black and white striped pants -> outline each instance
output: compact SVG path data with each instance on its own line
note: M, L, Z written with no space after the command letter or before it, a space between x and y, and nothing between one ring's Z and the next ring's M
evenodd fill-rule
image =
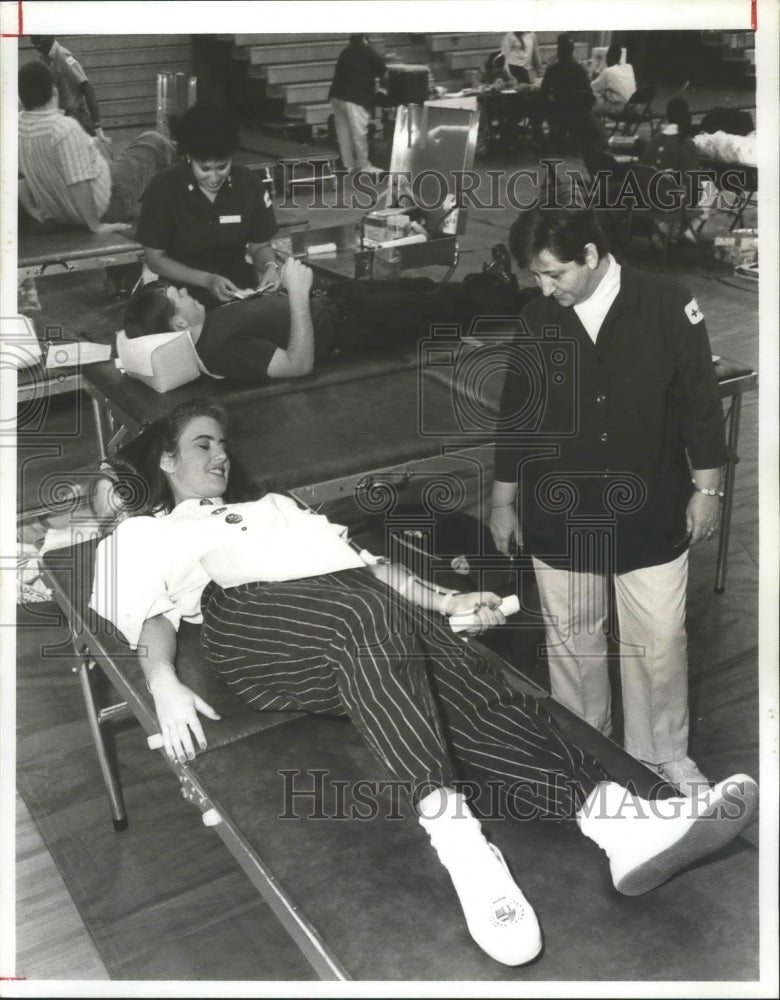
M541 813L570 818L597 782L607 777L598 764L569 742L536 701L514 692L480 654L428 614L407 603L363 568L289 583L249 584L225 590L211 584L204 593L203 652L235 694L258 710L289 710L348 716L392 777L425 794L434 785L448 785L459 777L491 779L519 803Z

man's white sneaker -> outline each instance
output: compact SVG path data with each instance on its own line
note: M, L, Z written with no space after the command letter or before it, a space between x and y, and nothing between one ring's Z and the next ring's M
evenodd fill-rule
M577 820L582 832L597 843L608 855L614 887L624 895L639 895L650 891L665 882L685 867L725 846L741 832L750 820L758 803L758 785L748 775L736 774L696 797L643 800L616 783L606 782L598 784L578 813Z
M501 852L486 841L478 821L471 812L463 796L449 789L437 789L418 804L419 821L428 834L442 864L447 868L460 901L469 931L478 945L495 960L509 966L517 966L529 962L538 955L542 947L541 931L535 913L512 878Z
M684 757L677 760L664 763L657 766L658 773L670 783L678 788L683 795L697 797L709 789L711 784L692 760L688 757Z

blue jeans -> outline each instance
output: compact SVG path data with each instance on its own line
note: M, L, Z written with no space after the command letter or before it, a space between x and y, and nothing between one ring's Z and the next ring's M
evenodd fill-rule
M155 131L147 131L139 135L116 159L109 161L112 185L111 198L107 209L101 220L105 222L117 222L135 219L140 215L140 201L146 187L152 176L161 170L173 164L176 156L175 147L171 141Z

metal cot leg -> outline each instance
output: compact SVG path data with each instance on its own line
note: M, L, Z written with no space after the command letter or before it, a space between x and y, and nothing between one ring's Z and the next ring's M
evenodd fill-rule
M119 778L114 761L109 753L102 728L101 713L97 705L92 680L92 674L96 665L89 655L82 653L81 663L77 670L88 719L100 767L106 788L114 827L118 832L127 828L128 822ZM122 705L109 710L110 716L124 710L126 706Z
M108 456L105 439L101 407L97 400L91 396L91 402L98 444L100 464L108 461Z
M738 460L737 448L739 436L742 396L738 393L733 396L728 420L727 443L727 460L725 469L724 494L720 520L720 526L714 592L718 594L724 594L733 503L736 467Z

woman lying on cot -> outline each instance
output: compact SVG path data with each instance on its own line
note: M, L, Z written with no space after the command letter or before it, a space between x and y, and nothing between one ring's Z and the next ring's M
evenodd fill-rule
M176 678L177 627L181 619L202 622L202 653L236 695L256 709L347 715L393 779L403 782L421 823L451 877L473 939L495 960L513 966L531 961L543 947L539 922L497 849L487 841L455 782L460 775L497 783L522 813L572 820L609 855L615 888L627 895L645 894L688 864L728 843L745 827L757 804L756 782L744 775L733 776L697 798L644 801L610 780L602 767L569 741L535 701L512 691L493 666L452 631L447 616L467 616L468 633L475 635L505 621L497 594L446 591L396 566L352 549L340 528L282 495L268 493L250 501L231 473L224 412L205 399L183 404L149 427L124 455L146 493L136 515L125 517L98 548L91 607L119 628L138 654L152 697L168 758L184 763L207 745L199 714L217 720L216 711Z
M239 145L238 123L226 110L197 104L186 111L172 127L182 161L154 176L144 193L136 240L144 246L146 263L154 274L188 288L191 294L208 308L233 299L246 288L278 289L280 272L270 242L278 230L270 196L257 176L249 168L232 164Z

